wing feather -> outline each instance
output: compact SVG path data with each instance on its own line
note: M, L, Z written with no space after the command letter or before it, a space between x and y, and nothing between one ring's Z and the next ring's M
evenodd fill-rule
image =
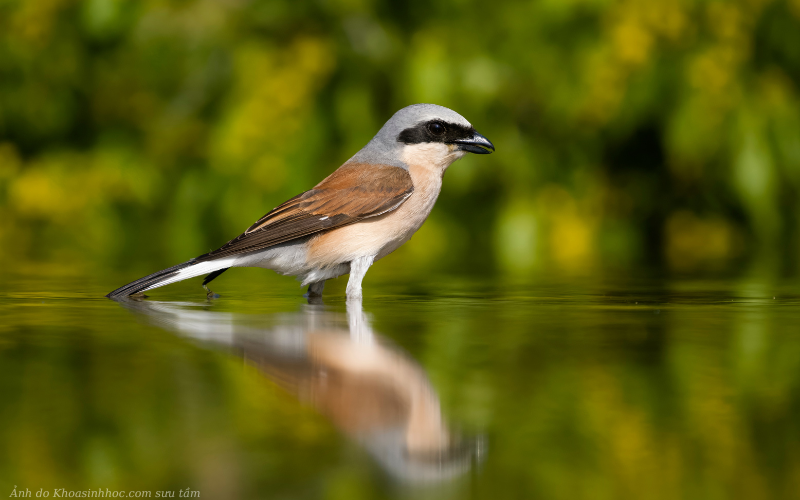
M345 164L312 189L284 202L261 218L243 233L218 249L197 258L198 261L209 260L266 249L272 246L351 224L395 210L414 192L413 184L409 172L402 168L384 165Z

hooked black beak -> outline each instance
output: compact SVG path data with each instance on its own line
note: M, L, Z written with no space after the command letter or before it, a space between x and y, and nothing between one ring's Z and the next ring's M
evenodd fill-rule
M478 132L474 132L471 138L457 140L453 142L458 145L458 149L461 150L477 154L489 154L496 150L495 148L489 140Z

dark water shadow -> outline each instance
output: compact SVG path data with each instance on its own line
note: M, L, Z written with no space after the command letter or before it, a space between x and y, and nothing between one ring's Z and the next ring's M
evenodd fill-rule
M463 475L482 462L486 448L485 439L478 437L466 438L451 430L442 415L440 400L422 367L411 357L374 330L359 301L348 302L346 315L331 310L321 303L305 305L300 312L271 315L250 315L209 310L208 302L172 302L130 299L120 299L119 303L154 325L198 342L204 347L225 349L242 358L302 402L311 405L338 429L365 449L389 475L404 483L440 483Z

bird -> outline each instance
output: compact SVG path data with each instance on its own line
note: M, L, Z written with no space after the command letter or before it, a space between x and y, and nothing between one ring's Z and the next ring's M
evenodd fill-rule
M308 286L306 297L317 298L322 296L326 280L349 274L346 290L346 300L362 299L362 281L370 266L408 241L427 219L441 191L444 173L451 164L469 153L488 154L496 150L491 141L476 131L470 122L453 110L436 104L414 104L398 110L364 147L316 186L284 202L259 219L241 234L216 250L136 280L109 293L106 297L119 299L190 278L207 275L202 284L209 298L218 297L206 285L232 267L257 267L271 269L280 274L297 277L303 287Z

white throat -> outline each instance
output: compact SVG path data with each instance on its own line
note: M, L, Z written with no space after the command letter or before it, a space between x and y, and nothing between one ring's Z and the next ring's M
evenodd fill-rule
M457 149L457 146L440 143L424 143L404 146L402 150L402 160L410 167L419 167L443 173L453 162L465 156L466 152Z

